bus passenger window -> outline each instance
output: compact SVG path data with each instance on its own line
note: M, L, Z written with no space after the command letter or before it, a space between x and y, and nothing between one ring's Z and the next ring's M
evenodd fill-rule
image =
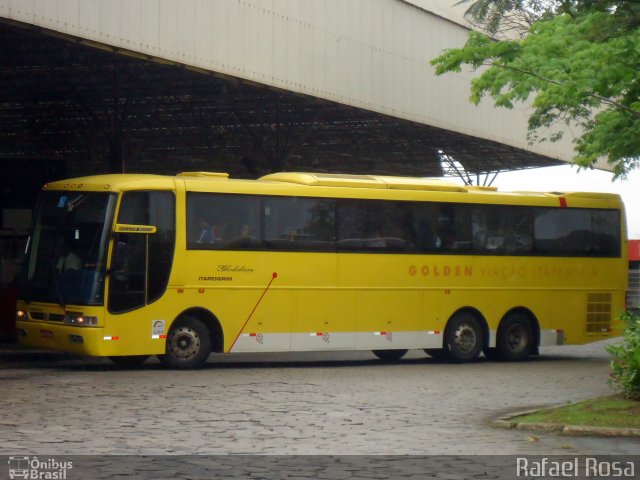
M534 228L536 253L557 256L579 256L614 257L620 255L620 211L612 210L578 209L537 208Z
M437 210L437 224L436 231L437 235L436 246L441 251L461 253L470 250L471 245L470 218L470 211L469 206L454 204L440 204Z
M533 221L530 208L493 205L478 205L473 207L472 220L472 236L473 252L480 253L506 255L512 255L525 254L530 252L533 241L532 235Z
M265 248L299 250L328 251L334 250L335 245L335 231L334 216L335 202L330 199L322 199L295 197L264 197Z
M408 206L404 219L405 230L410 249L420 252L433 252L437 250L438 239L437 234L437 218L436 205L431 203L415 203L411 202Z
M533 230L534 220L531 208L521 207L509 208L511 218L507 219L506 226L511 225L512 227L507 229L508 233L507 235L508 241L507 248L508 252L522 255L531 253L533 246Z
M550 208L537 209L534 230L536 250L540 253L556 256L574 256L586 253L589 240L585 238L585 231L587 235L590 228L590 215L588 210L581 210Z
M409 230L406 226L406 210L402 202L390 202L366 200L344 200L339 203L338 248L345 251L356 251L387 252L391 251L402 252L407 250L408 243L407 241Z
M188 192L187 197L187 249L250 249L257 248L261 242L261 226L260 211L261 197L249 195L227 194L213 194Z

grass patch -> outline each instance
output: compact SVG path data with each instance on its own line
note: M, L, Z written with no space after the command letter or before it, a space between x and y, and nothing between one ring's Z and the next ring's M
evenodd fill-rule
M589 400L578 403L552 409L545 410L517 417L512 420L524 423L550 423L562 425L588 426L622 428L633 428L640 429L640 402L624 398L620 396L609 396Z

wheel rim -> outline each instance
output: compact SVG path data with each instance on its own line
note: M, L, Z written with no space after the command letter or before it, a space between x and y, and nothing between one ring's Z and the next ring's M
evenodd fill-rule
M200 351L200 338L196 331L187 327L178 327L175 331L170 341L170 345L171 353L180 358L189 358L194 356Z
M528 337L528 333L526 329L523 325L519 324L515 324L510 326L507 332L506 338L507 342L507 347L510 351L514 353L518 353L522 352L526 349L529 342Z
M462 353L468 353L472 352L475 348L477 344L477 334L475 328L471 324L467 323L463 323L456 329L455 333L454 342L457 349Z

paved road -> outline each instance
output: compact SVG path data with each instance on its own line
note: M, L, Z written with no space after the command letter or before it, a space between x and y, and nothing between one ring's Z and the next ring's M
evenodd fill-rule
M601 344L584 346L543 349L542 357L526 363L480 363L463 365L439 363L416 352L397 364L382 364L367 352L213 356L204 369L184 372L166 371L152 360L140 370L117 370L104 360L65 360L55 355L29 357L12 353L0 354L0 399L2 407L0 422L0 455L130 454L147 455L180 454L400 454L437 455L484 454L640 454L640 441L632 439L574 438L491 428L489 422L502 414L542 406L566 403L612 392L606 383L609 362Z
M469 365L449 365L429 359L417 352L397 364L382 364L367 352L213 356L203 370L182 372L164 371L156 360L138 370L117 370L107 360L67 360L58 355L26 355L12 351L0 351L0 460L0 478L7 478L9 454L74 462L66 478L110 479L115 478L300 478L339 479L402 478L484 479L514 479L516 458L498 455L612 455L640 454L640 442L632 439L577 438L494 429L488 423L503 414L539 406L560 404L611 392L606 384L608 360L602 345L544 349L542 357L523 364L481 362ZM424 458L388 455L437 455ZM271 456L223 456L228 453ZM87 457L59 457L78 454L95 456ZM459 458L463 455L488 455Z
M538 359L525 363L501 363L485 362L463 365L441 364L416 352L397 364L382 364L367 352L213 356L203 370L179 372L163 370L155 360L134 371L118 370L105 360L62 360L57 356L0 355L0 397L3 411L0 420L0 454L171 454L452 454L640 454L640 441L631 439L568 438L552 434L493 429L488 423L502 414L535 407L566 403L612 392L606 383L608 362L602 343L577 347L546 348Z

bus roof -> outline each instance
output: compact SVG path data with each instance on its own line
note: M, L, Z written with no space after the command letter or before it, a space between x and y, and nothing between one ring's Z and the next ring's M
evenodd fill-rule
M329 187L340 187L350 189L370 189L403 191L422 191L458 193L476 193L502 196L559 198L593 200L609 200L619 203L620 198L618 194L594 192L526 192L522 191L510 192L498 192L497 187L475 186L464 186L448 181L435 178L404 177L373 175L336 174L309 172L284 172L268 174L256 180L238 179L232 180L227 173L213 172L183 172L173 176L168 176L149 174L113 174L89 176L51 182L42 187L47 190L80 190L111 191L139 189L160 189L173 188L176 180L185 180L188 189L191 184L207 184L211 182L233 182L237 184L259 184L265 187L269 184L304 188Z
M283 172L266 175L260 178L261 181L270 181L290 183L308 186L333 186L357 188L376 188L385 189L412 190L447 191L452 192L465 192L466 188L457 184L439 179L423 178L365 175L332 174L324 173L296 173Z

